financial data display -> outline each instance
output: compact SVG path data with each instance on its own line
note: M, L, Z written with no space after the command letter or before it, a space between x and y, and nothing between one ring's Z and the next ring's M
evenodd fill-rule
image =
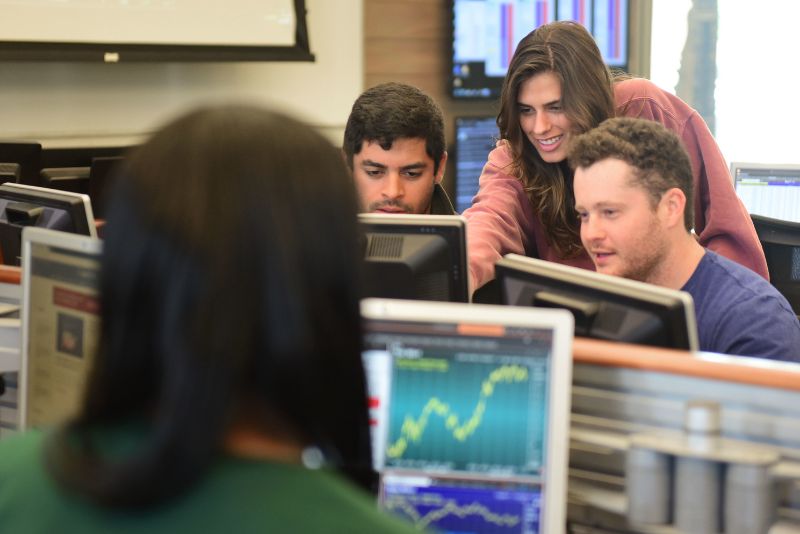
M502 82L518 42L538 26L557 20L573 20L585 26L593 35L604 59L609 66L626 69L628 61L628 0L453 0L452 29L452 95L458 98L495 98L499 96Z
M550 343L550 332L542 332L542 337L530 336L496 338L479 336L453 336L446 333L410 334L371 332L365 337L369 348L363 353L370 391L374 445L380 447L381 462L376 467L383 468L512 476L538 477L544 461Z
M733 164L734 181L737 194L741 199L749 213L792 222L800 222L800 169L800 165L791 166L787 165L780 166Z
M370 397L369 402L375 468L382 473L382 505L415 523L420 528L430 527L448 532L538 532L540 494L546 485L544 472L548 417L549 381L552 331L532 328L503 328L501 334L491 328L467 333L458 325L369 321L366 326L364 360Z
M487 161L488 155L494 147L499 135L495 117L458 117L455 122L455 135L456 139L455 152L455 210L460 213L471 206L473 198L479 189L479 180L483 167Z
M381 499L385 509L412 522L417 529L424 530L434 526L438 531L451 532L522 534L533 534L539 532L540 491L531 485L509 483L503 484L457 483L426 477L400 476L391 475L384 477L381 488Z
M528 362L509 356L499 361L488 361L477 354L440 352L429 357L395 357L392 381L386 462L387 467L427 468L477 472L537 475L542 461L545 395L546 360Z

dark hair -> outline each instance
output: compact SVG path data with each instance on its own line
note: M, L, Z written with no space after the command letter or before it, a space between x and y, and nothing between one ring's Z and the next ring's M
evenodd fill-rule
M360 95L354 103L346 124L343 143L347 163L352 170L354 155L360 152L364 142L378 142L382 149L389 150L396 139L405 138L419 138L425 140L426 153L434 161L434 174L436 174L445 151L444 120L440 109L433 99L415 87L401 83L389 82L372 87Z
M655 207L667 190L678 187L686 197L686 206L684 212L684 222L687 232L693 228L693 177L689 157L679 138L659 123L643 119L625 118L613 118L605 121L598 127L573 139L568 155L569 164L574 168L586 168L599 161L611 158L623 161L633 167L635 179L634 184L643 187L651 198L651 203Z
M572 173L566 163L552 164L543 161L520 127L518 97L522 84L533 76L545 72L552 72L559 79L561 86L561 103L577 134L587 131L615 114L611 75L593 38L583 26L574 22L562 21L540 26L520 41L513 56L501 90L500 109L497 120L501 138L506 139L513 157L513 172L521 181L541 222L549 244L563 257L574 257L582 252L572 190Z
M317 446L336 467L355 478L371 473L365 381L360 358L361 332L359 311L357 205L353 184L338 150L311 128L281 114L244 106L223 106L194 111L168 124L133 154L119 179L111 200L102 259L101 290L102 323L99 350L90 378L82 412L56 435L48 448L49 469L60 483L107 507L153 506L180 494L202 477L222 449L222 442L233 419L246 413L266 435L295 437L300 443ZM121 422L142 421L146 431L132 455L114 461L100 455L91 443L94 430Z

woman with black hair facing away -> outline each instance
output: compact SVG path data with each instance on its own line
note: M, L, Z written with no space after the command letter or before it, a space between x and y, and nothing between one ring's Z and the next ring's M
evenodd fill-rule
M102 316L100 344L79 415L59 428L22 434L0 442L0 532L57 532L412 532L412 527L380 513L373 500L351 482L372 483L366 389L360 357L357 204L353 183L338 151L311 128L282 115L250 107L227 106L196 111L171 122L135 151L116 184L106 225L100 288Z
M644 79L629 78L613 80L589 31L575 22L556 22L539 27L521 40L516 49L503 84L497 121L500 138L481 174L479 191L464 216L468 219L470 270L473 287L478 288L493 278L495 261L511 252L590 269L594 265L581 244L572 188L573 174L566 161L567 148L573 136L590 130L606 119L616 116L636 117L658 121L677 134L690 154L694 179L695 207L695 228L700 244L753 270L766 278L768 274L764 254L748 213L735 193L726 163L713 137L699 114L684 102Z

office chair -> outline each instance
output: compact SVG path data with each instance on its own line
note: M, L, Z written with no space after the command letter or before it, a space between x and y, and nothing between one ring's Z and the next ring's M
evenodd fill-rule
M787 221L751 214L752 220L764 251L770 275L770 281L789 302L796 314L800 317L800 223Z

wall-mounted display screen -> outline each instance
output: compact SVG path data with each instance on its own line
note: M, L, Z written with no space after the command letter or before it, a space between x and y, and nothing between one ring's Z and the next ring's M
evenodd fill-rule
M503 79L518 42L537 26L558 20L574 20L586 26L594 37L606 62L610 67L626 69L628 61L628 0L452 0L452 55L451 92L455 98L498 98Z

